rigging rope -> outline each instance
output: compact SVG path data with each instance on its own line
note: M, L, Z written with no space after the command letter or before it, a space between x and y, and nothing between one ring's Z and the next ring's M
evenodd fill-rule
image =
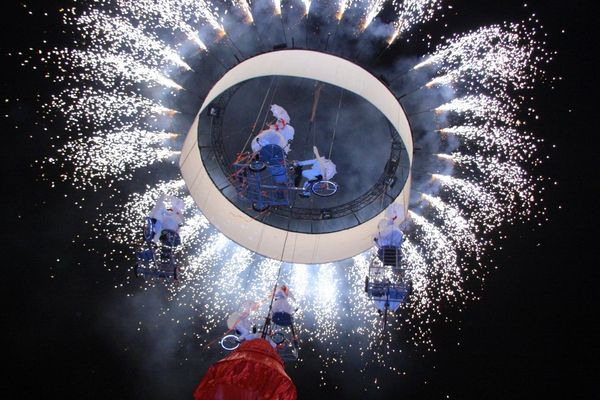
M270 100L270 104L273 104L273 100L275 96L275 94L278 88L279 84L279 80L277 76L273 78L277 79L276 80L276 84L274 89ZM262 127L266 126L266 122L270 109L266 110L265 115L263 122Z
M278 270L277 277L271 294L271 298L267 315L265 319L265 323L263 326L261 334L261 338L263 338L264 339L267 335L271 322L271 313L275 295L276 293L277 288L283 264L283 262L281 262L281 263ZM287 236L286 234L286 238L287 240ZM284 247L285 249L285 244Z
M335 124L330 146L328 155L327 159L331 159L331 155L337 129L338 121L343 98L344 90L345 89L341 88L340 99L338 104L338 108L337 110Z
M273 83L276 78L277 77L273 77L271 80L270 84L262 102L261 106L254 123L252 126L252 130L246 141L242 150L242 154L243 153L248 145L248 144L254 135L254 132L263 109L268 96L271 90Z
M282 248L282 252L280 258L280 264L275 282L271 296L271 300L269 305L269 309L267 315L265 319L265 323L262 330L261 335L264 339L270 326L272 306L273 306L274 299L279 281L280 276L283 265L283 256L286 246L289 235L289 232L286 232L285 239Z

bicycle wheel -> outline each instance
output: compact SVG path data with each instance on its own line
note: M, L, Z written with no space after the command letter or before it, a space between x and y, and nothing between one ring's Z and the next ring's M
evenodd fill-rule
M263 203L262 206L259 204L255 202L253 202L252 205L253 210L257 211L258 212L262 212L268 209L269 207L269 205Z
M231 334L224 336L220 341L220 345L221 345L223 349L230 351L235 350L240 345L240 341L239 341L237 336L232 334Z
M338 185L334 182L330 181L318 181L312 185L312 192L317 195L323 197L327 197L332 195L336 193L338 189Z
M256 161L251 161L248 167L251 171L255 172L259 172L263 170L267 167L266 163L261 161L258 161L254 160Z

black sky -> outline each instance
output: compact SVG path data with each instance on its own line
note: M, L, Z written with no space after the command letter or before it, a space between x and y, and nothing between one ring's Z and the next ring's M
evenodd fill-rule
M528 127L546 140L541 152L550 156L539 172L559 185L547 184L548 222L519 225L505 230L509 238L494 257L499 268L490 274L480 302L471 302L463 314L451 314L462 322L435 326L433 337L437 351L422 358L418 350L405 353L407 377L385 380L380 391L355 392L351 377L331 376L332 384L343 388L335 392L317 388L318 372L300 367L289 371L299 390L300 398L356 398L477 399L591 398L585 394L598 382L598 256L598 135L596 131L598 58L594 43L598 32L589 1L568 1L529 1L528 11L536 11L549 35L549 48L558 50L557 58L550 64L550 74L562 77L553 90L544 85L534 93L540 118ZM124 281L127 271L107 272L100 259L70 240L76 235L89 236L94 206L103 194L98 192L81 210L72 208L72 196L82 196L64 184L51 191L47 182L39 181L40 168L29 166L45 154L52 143L38 122L36 92L48 97L49 85L39 72L19 65L22 58L7 54L39 47L40 40L60 37L56 9L67 2L31 3L28 9L13 1L5 5L2 47L3 192L2 204L8 224L2 230L4 276L2 280L5 365L8 369L1 391L3 398L34 398L56 396L63 398L171 399L189 398L209 359L201 353L180 351L164 362L166 370L147 371L142 360L152 352L156 336L169 330L169 321L160 321L145 335L134 335L135 324L111 323L117 319L134 321L139 304L113 287ZM460 15L446 18L454 32L508 19L513 21L527 16L520 2L479 2L471 0L452 3ZM158 304L165 298L158 288L153 298Z

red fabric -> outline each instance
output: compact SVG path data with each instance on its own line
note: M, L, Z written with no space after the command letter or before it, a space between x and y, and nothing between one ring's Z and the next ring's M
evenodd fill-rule
M201 381L194 394L194 400L296 400L297 396L295 387L290 378L285 372L282 361L277 353L265 339L254 339L243 343L231 354L211 366Z

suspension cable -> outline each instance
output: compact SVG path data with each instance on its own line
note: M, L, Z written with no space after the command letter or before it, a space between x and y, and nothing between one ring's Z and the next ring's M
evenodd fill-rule
M271 298L268 311L266 316L264 325L263 326L261 334L261 338L266 338L271 322L271 316L272 308L277 288L279 282L279 278L282 270L283 262L281 262L281 263L278 270L277 277L275 281L271 295Z
M244 152L248 144L254 135L254 132L263 109L268 96L271 90L273 83L276 78L277 77L273 77L271 80L270 84L262 102L261 106L254 123L252 126L252 128L251 132L246 141L242 150L242 154Z
M261 334L261 338L265 338L267 334L268 329L270 326L271 320L271 316L272 308L277 288L283 265L283 254L284 254L287 242L289 236L289 232L286 232L285 239L282 248L282 252L280 258L280 264L274 286L271 295L271 300L269 306L269 308Z
M343 98L344 90L345 89L341 88L340 98L339 100L335 123L334 125L334 129L331 141L328 155L327 159L331 159L331 155L334 142L337 129L339 116Z
M278 76L274 77L276 80L275 88L274 89L269 103L272 104L280 82ZM270 110L266 110L265 113L265 117L264 117L262 126L263 128L266 124L266 121Z

